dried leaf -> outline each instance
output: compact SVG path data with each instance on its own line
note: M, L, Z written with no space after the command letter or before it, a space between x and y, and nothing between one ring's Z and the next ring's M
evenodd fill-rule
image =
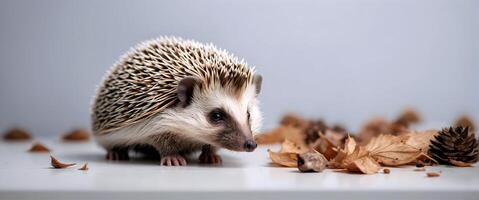
M283 126L289 126L301 129L307 126L311 122L297 115L292 113L287 113L289 114L284 115L280 123Z
M405 108L395 121L394 123L403 124L407 127L409 127L410 124L418 123L421 121L421 117L420 116L416 110L412 108Z
M419 171L417 172L425 171L427 170L423 167L421 168L417 168L413 170L415 171Z
M66 168L77 164L74 163L68 164L62 163L52 156L50 156L51 158L51 164L53 168L60 169Z
M68 141L88 141L90 137L90 135L88 131L84 129L75 129L65 134L62 138L63 140Z
M257 135L254 137L257 144L268 144L281 143L284 139L284 127L278 127L274 129L264 133Z
M350 137L348 137L345 142L344 148L339 150L334 158L329 162L328 167L333 168L344 168L343 161L347 156L352 154L354 151L357 145L354 139Z
M407 144L423 152L423 153L427 153L429 146L431 142L430 142L438 132L437 130L429 130L425 131L416 131L410 132L400 136L401 137L406 138L406 144Z
M77 170L80 170L85 171L89 170L88 165L87 167L88 163L85 163L82 167Z
M358 159L354 160L352 163L347 165L346 168L348 171L353 172L361 172L365 174L373 174L378 172L381 168L381 167L374 159L369 156L363 156Z
M384 118L378 117L372 119L365 123L363 127L361 129L358 135L359 142L362 144L365 144L369 142L372 138L376 137L381 134L387 133L388 131L388 126L389 124Z
M323 171L326 167L328 163L328 160L321 153L317 152L307 152L309 153L298 154L298 169L302 172L319 172Z
M271 159L273 163L283 166L288 167L297 167L298 162L297 157L298 154L297 153L285 152L274 152L269 149L268 148L268 152Z
M309 148L303 145L299 145L289 140L285 140L282 144L281 148L279 152L274 152L268 149L269 154L272 161L272 162L283 166L292 167L297 167L297 155L309 151Z
M34 143L30 149L27 151L32 152L38 153L45 152L50 152L50 151L47 147L40 143Z
M427 177L438 177L441 175L438 173L432 172L428 172L427 175Z
M378 172L381 168L379 164L370 156L368 151L362 146L358 146L353 138L348 137L346 141L344 149L339 149L338 153L334 159L332 159L328 165L328 167L333 168L341 168L345 169L350 172L360 172L366 174L373 174Z
M475 132L476 128L476 126L473 121L472 118L466 115L463 115L456 119L454 126L469 127L469 129L471 132Z
M458 161L450 159L449 158L449 162L455 166L460 167L471 167L472 165L471 163L461 162L463 161Z
M3 139L9 141L20 141L29 140L32 138L31 134L27 131L23 129L19 128L14 128L7 130L4 134Z
M312 145L312 148L322 154L329 160L333 159L337 155L337 151L334 150L336 146L327 138L326 137L321 135L319 139Z
M282 144L280 152L283 153L295 153L299 154L304 153L309 151L309 148L306 146L300 143L300 144L293 142L287 139L282 143Z
M371 157L380 163L390 166L394 166L403 165L414 161L423 154L421 150L410 145L406 143L410 136L401 136L385 135L381 135L372 139L365 147L366 150L370 152Z

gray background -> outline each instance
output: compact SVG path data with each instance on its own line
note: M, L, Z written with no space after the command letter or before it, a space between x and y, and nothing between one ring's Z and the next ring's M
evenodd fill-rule
M310 117L321 117L330 122L340 122L354 130L367 119L375 115L393 117L406 106L415 106L424 116L428 124L446 125L460 114L467 113L479 120L479 1L449 0L409 0L293 1L263 0L222 1L218 0L132 1L0 0L0 130L16 125L25 127L39 135L58 134L73 127L89 125L89 106L96 87L104 73L123 53L138 42L163 35L174 35L214 44L244 58L264 76L263 92L261 96L266 128L274 126L282 114L288 111L295 111Z

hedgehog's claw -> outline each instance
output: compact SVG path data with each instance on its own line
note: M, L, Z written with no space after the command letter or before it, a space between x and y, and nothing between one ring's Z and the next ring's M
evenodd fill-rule
M168 155L170 156L165 156L161 158L160 163L163 166L185 166L187 165L186 161L184 157L180 155Z
M205 164L220 164L222 163L222 159L221 156L217 155L216 153L208 152L202 152L199 157L199 159L200 163Z

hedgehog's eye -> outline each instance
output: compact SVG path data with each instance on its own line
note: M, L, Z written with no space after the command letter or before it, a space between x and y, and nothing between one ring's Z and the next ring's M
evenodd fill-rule
M217 123L224 120L225 116L224 112L223 111L219 109L214 109L216 110L211 111L209 115L210 120L213 122Z

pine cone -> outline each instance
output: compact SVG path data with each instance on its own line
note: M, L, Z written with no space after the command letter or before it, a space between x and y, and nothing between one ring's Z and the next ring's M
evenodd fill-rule
M453 128L454 127L445 128L438 132L438 133L433 140L432 138L428 153L430 156L441 164L445 164L452 165L458 161L463 163L467 163L471 164L477 162L479 157L479 153L478 142L476 138L474 133L470 132L468 127L465 128L460 126Z

